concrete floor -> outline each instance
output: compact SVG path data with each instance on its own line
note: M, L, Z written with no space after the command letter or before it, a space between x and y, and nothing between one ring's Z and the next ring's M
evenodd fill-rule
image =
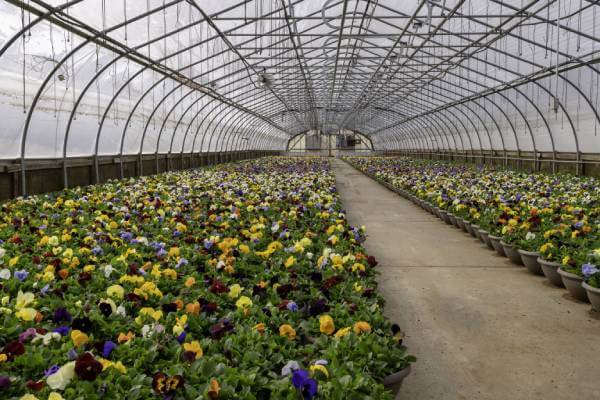
M509 400L600 399L599 371L600 363L600 315L590 311L590 306L571 299L565 290L552 287L541 277L534 276L491 251L469 235L446 224L339 160L334 160L334 168L339 192L351 224L367 226L367 250L379 260L380 290L386 299L386 315L401 326L407 336L405 341L411 353L419 358L397 398L406 400L455 399L505 399Z

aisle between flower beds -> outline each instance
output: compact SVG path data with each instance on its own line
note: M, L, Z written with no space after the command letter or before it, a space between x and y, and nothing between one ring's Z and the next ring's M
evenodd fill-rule
M572 297L580 301L591 302L594 309L600 310L600 270L596 267L600 254L600 187L596 178L575 177L564 175L533 175L519 172L469 167L457 164L400 158L364 157L347 157L346 161L382 184L442 219L445 223L453 225L477 238L489 248L518 265L523 265L532 273L545 275L553 285L567 288Z

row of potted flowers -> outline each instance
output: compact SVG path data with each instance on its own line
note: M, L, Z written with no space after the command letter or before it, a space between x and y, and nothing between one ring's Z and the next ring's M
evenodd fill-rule
M516 264L523 265L534 274L543 274L554 285L567 288L572 296L580 301L591 302L594 309L600 310L600 271L598 267L600 258L600 187L597 178L566 175L535 174L510 170L500 170L487 167L476 167L447 162L388 157L347 157L346 161L439 217L444 221L468 232L499 254L507 257Z
M390 388L405 376L415 358L407 355L399 327L382 316L383 298L376 292L376 261L364 251L365 229L348 225L327 160L315 159L267 158L259 160L119 181L11 201L0 205L0 398L12 399L141 399L152 398L177 399L292 399L331 398L392 399Z

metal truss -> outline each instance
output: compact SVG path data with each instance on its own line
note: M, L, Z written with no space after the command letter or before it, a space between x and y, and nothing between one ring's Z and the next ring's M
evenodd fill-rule
M132 89L141 87L119 123L121 134L117 151L124 177L123 157L133 152L125 145L135 138L140 171L144 154L155 153L157 172L161 148L177 156L257 149L286 149L292 139L314 129L329 134L348 128L366 137L376 150L406 149L436 151L532 151L535 160L541 147L536 129L544 129L553 154L561 150L556 143L559 135L538 95L552 100L555 113L561 112L578 161L581 152L580 133L572 106L562 92L570 91L599 125L598 89L583 87L574 74L587 73L598 86L600 71L600 39L596 28L583 22L600 12L599 1L586 0L564 15L565 0L482 1L470 0L420 0L413 2L374 0L278 0L245 0L210 13L197 0L171 0L128 17L116 18L115 25L99 27L71 11L93 0L71 0L58 5L42 0L2 0L22 13L22 26L0 47L0 61L11 49L25 45L23 38L36 27L49 25L78 39L47 73L26 106L20 141L21 180L25 195L29 137L33 116L41 111L41 98L54 84L59 71L91 48L113 56L80 86L67 113L62 148L64 186L68 185L67 171L73 124L93 90L106 83L111 69L125 62L135 66L134 72L112 90L109 99L98 105L99 119L93 144L94 171L99 181L98 154L111 115ZM121 41L119 31L167 14L181 7L187 7L188 21L159 34L148 30L134 47ZM191 39L181 46L167 47L184 33ZM165 43L164 54L150 54L150 47ZM532 28L545 30L544 40L531 34ZM535 56L535 51L545 53L543 61ZM125 11L132 0L123 0ZM248 7L259 14L247 15ZM205 37L196 37L198 32L207 32ZM589 44L583 52L580 42ZM530 53L521 51L527 45Z

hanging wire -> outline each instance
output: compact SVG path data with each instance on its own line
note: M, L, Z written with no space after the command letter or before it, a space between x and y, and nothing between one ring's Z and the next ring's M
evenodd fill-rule
M555 78L555 88L554 101L553 108L556 115L559 107L558 100L559 90L558 86L559 82L559 63L560 41L560 26L561 4L561 0L557 0L557 5L556 28L556 49L555 53L556 57Z
M56 62L56 58L54 45L53 28L53 24L50 24L49 37L51 49L51 53L52 59L54 63ZM53 74L53 90L54 118L57 118L57 102L56 81L56 74Z
M22 69L22 101L23 111L24 115L27 111L26 98L26 52L27 34L24 32L22 42L22 52L23 56ZM24 9L21 9L21 29L23 29L25 25L25 13Z
M100 84L99 79L96 79L95 83L96 83L97 106L98 126L101 122L100 99ZM98 73L100 69L99 56L99 45L96 45L96 71L94 72Z

